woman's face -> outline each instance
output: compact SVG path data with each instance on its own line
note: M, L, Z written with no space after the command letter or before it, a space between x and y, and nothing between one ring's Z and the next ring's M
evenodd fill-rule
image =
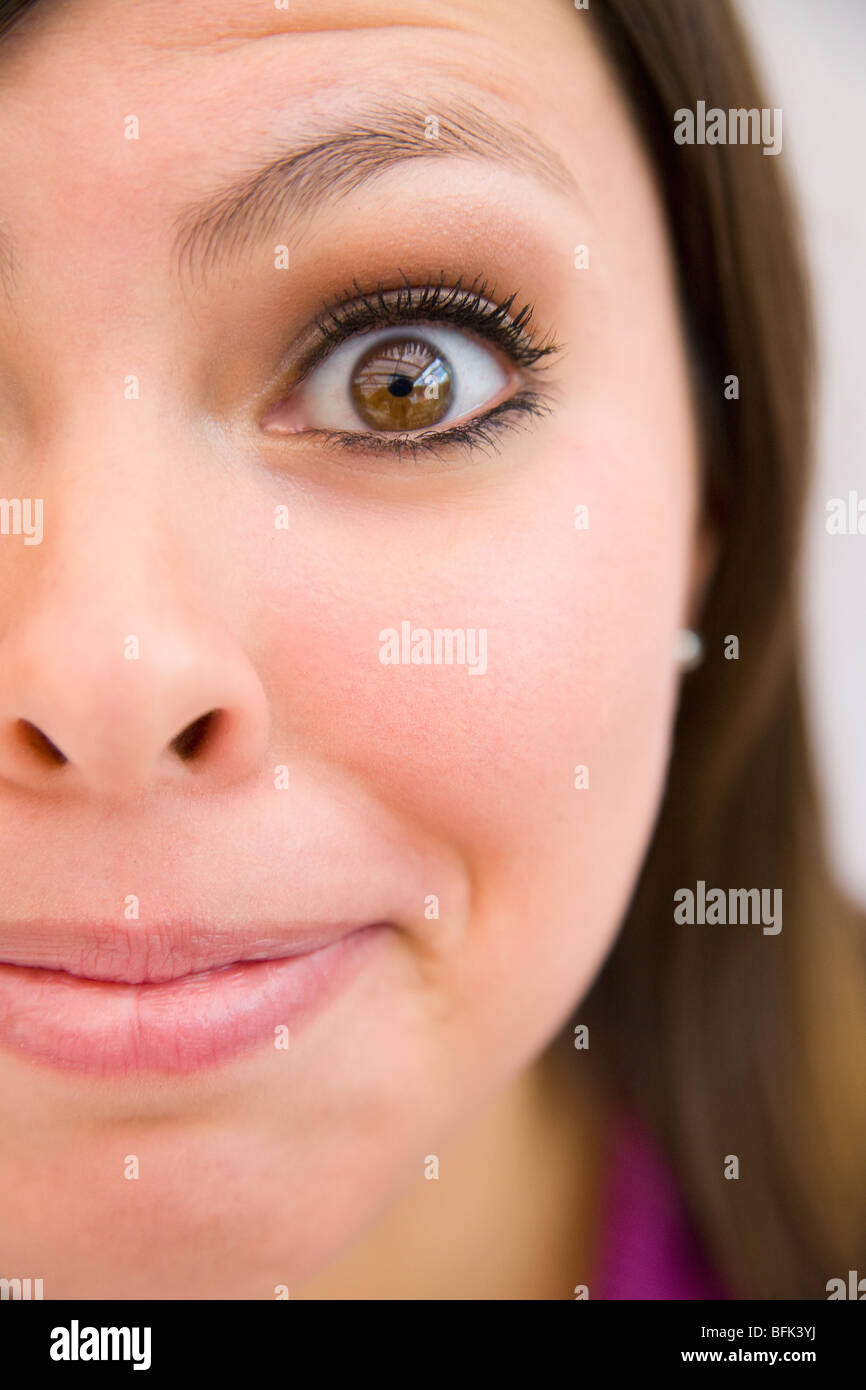
M676 691L675 636L690 616L699 567L696 449L666 231L647 162L593 42L590 14L558 0L417 0L410 10L389 0L194 3L43 0L0 45L0 172L4 310L0 322L0 494L28 504L0 537L0 961L0 1199L4 1265L40 1266L55 1295L123 1290L169 1297L304 1281L423 1173L426 1159L538 1056L576 1007L612 944L651 833L663 783ZM548 410L502 409L485 432L395 449L387 433L473 423L517 395ZM252 1281L222 1264L225 1250L254 1249ZM491 312L513 296L511 320L532 304L530 332Z

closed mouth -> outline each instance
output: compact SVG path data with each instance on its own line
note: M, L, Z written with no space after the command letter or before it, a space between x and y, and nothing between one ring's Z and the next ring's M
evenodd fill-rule
M342 985L348 982L374 942L383 941L390 923L338 923L230 929L185 926L159 932L113 928L46 931L42 928L6 930L0 938L0 1045L27 1059L98 1076L121 1076L153 1071L186 1073L241 1058L257 1048L275 1047L275 1038L292 1034Z

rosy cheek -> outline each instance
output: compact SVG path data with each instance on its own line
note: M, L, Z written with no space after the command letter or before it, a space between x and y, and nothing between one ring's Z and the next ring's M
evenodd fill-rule
M619 814L630 797L645 801L663 752L665 719L672 681L671 652L683 572L681 528L653 455L624 457L599 444L577 448L561 440L496 486L442 506L321 504L294 539L291 559L258 611L271 614L267 649L275 720L287 744L360 781L430 831L460 844L471 858L525 843L542 824L582 823L591 805L594 822ZM412 664L412 651L423 656L424 630L435 644L437 628L464 634L466 664ZM588 765L593 796L581 799L573 784L576 764ZM588 528L575 527L575 508L585 506ZM394 632L391 650L380 634Z

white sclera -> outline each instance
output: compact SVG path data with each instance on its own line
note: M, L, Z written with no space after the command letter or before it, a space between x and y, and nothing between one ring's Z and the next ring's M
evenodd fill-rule
M457 422L478 412L493 402L509 385L510 373L496 358L491 350L461 331L441 324L408 323L397 327L358 334L340 345L310 373L299 389L296 407L301 419L300 428L377 433L358 413L351 395L351 383L356 368L370 348L396 340L420 340L445 359L452 371L451 399L447 413L424 433Z

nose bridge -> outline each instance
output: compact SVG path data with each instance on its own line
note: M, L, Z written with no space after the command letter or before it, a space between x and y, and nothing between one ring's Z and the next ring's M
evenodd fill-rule
M111 649L113 634L142 624L167 623L169 609L183 605L183 591L170 583L170 533L162 470L165 444L147 430L146 414L132 421L121 403L96 399L101 394L96 390L73 411L62 411L56 432L37 441L35 468L21 471L30 478L29 515L39 517L40 533L30 555L8 546L3 556L3 584L0 593L0 635L12 629L27 634L25 646L50 629L58 650L73 650L100 666Z
M25 428L6 452L0 492L15 490L40 503L42 521L41 554L65 563L87 537L91 538L87 569L94 575L99 568L116 573L118 560L125 556L127 576L148 546L156 545L161 528L153 524L164 504L168 479L173 477L175 490L182 491L184 470L177 468L177 431L171 432L172 406L162 383L154 390L151 368L149 399L141 399L141 365L119 350L93 356L73 350L43 363L48 379L27 414ZM0 554L0 569L8 557Z
M35 787L68 785L112 796L138 791L153 781L177 781L194 770L218 781L245 774L261 754L267 719L263 691L245 651L225 627L220 608L182 524L173 524L167 487L167 446L156 429L132 429L121 400L105 411L97 428L84 429L81 416L45 453L38 469L43 504L43 533L39 547L4 551L0 589L0 776Z

